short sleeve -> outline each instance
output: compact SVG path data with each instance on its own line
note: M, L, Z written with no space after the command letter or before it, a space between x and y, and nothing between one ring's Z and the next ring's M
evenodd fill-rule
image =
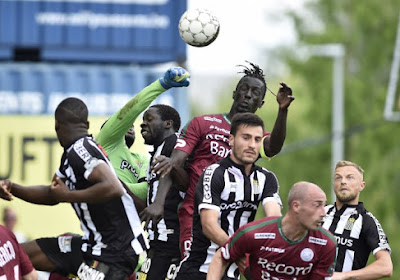
M224 187L224 180L223 175L224 177L223 171L219 168L219 164L213 164L205 169L197 184L196 189L196 199L199 203L199 211L204 208L211 209L220 210L219 208L221 201L221 194Z
M328 248L324 248L320 250L319 251L318 263L314 266L312 272L309 274L311 275L309 279L311 280L332 279L329 277L331 277L334 271L336 263L336 244L331 240L329 240L327 244Z
M201 137L201 126L197 116L195 117L185 125L185 126L182 130L178 139L175 146L175 149L181 150L185 152L190 155L195 147L197 146L200 141Z
M362 235L365 236L366 240L371 252L375 255L378 251L382 250L386 250L390 252L391 254L391 249L389 245L387 237L379 221L375 218L373 214L367 211L367 215L365 217L365 221L363 226L363 230L366 232Z

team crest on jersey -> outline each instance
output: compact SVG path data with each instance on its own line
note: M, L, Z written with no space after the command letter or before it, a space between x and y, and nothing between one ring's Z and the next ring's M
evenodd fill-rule
M314 251L313 253L312 249L308 248L304 248L301 252L300 255L301 259L306 262L308 262L312 260L314 256Z
M261 193L261 189L258 181L259 180L253 179L253 185L252 183L253 193L255 194L259 194Z
M349 218L346 223L344 229L347 230L351 231L353 228L355 222L355 218Z

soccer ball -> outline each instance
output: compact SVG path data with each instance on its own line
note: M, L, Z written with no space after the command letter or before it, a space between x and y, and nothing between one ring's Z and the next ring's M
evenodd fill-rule
M220 24L216 16L211 12L205 9L201 9L200 8L187 10L181 17L179 23L179 32L182 39L188 44L192 46L198 47L202 47L207 46L213 42L217 38L220 28Z

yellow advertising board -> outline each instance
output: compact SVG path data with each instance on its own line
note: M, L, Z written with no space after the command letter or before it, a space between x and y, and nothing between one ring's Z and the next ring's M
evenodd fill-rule
M61 157L63 150L58 141L54 128L54 116L19 116L1 115L0 120L0 179L8 178L18 183L26 186L41 185L50 185L50 182L56 170L59 166ZM35 205L15 198L10 202L1 199L0 204L1 216L3 208L8 207L12 208L17 212L18 218L17 230L22 232L31 239L54 236L66 232L81 233L79 222L71 205L67 203L62 203L52 206ZM140 135L140 119L135 126L137 140L131 150L147 152L146 148ZM105 117L97 117L95 118L90 118L90 127L89 132L96 135L99 130L101 125L106 119Z

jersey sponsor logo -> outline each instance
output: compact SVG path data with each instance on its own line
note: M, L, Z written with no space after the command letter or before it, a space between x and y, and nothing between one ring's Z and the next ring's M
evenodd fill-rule
M224 135L220 134L218 134L210 133L205 136L206 141L207 140L211 140L222 141L226 143L229 143L229 138Z
M204 120L215 122L220 123L222 123L222 120L218 118L214 117L204 116Z
M83 262L78 269L77 274L78 278L82 280L104 280L105 276L104 272L98 270L94 268L87 265L87 264Z
M367 215L369 215L374 221L378 231L379 239L379 245L380 247L388 250L391 251L390 247L387 240L386 234L385 234L383 229L380 223L375 217L372 213L368 212L367 211Z
M255 233L254 236L255 239L274 239L276 238L276 234L274 233Z
M280 254L285 252L285 249L273 247L263 246L261 246L260 249L261 250L269 252L280 253Z
M122 160L121 162L120 169L125 170L123 169L127 169L137 178L139 178L139 174L137 172L135 168L133 168L131 164L126 160Z
M210 150L211 154L217 155L221 157L221 158L225 158L230 154L231 150L231 149L219 144L219 143L215 141L211 141L210 144Z
M314 237L309 237L308 242L311 243L317 244L319 245L323 245L323 246L327 244L327 240L325 239L318 238Z
M309 265L304 267L299 267L295 266L287 265L283 263L268 262L268 260L260 257L258 260L257 264L261 266L265 271L262 271L262 275L265 277L266 276L270 276L269 272L274 272L291 276L299 276L308 274L312 271L313 263L309 263ZM264 279L275 279L273 278L261 278Z
M86 170L90 173L93 171L95 167L99 165L101 161L98 158L92 157L87 161L85 162L84 166Z
M74 150L81 159L86 162L87 161L92 157L83 144L84 138L81 138L75 142L74 147L73 145Z
M174 147L175 148L181 148L185 147L187 143L186 142L184 139L177 139L176 143Z
M211 203L212 202L211 185L210 185L212 177L213 171L214 170L209 167L204 171L203 184L203 202Z
M335 236L336 240L338 245L344 245L348 247L352 247L353 245L353 240L351 239L346 238L338 236Z
M220 205L220 209L223 210L236 210L240 209L257 210L258 205L251 202L245 201L237 201L229 204L225 203L221 203Z
M224 132L224 133L229 135L230 133L231 132L223 128L217 127L219 126L210 125L209 129L213 129L219 131Z
M16 257L15 251L13 246L11 242L8 240L1 246L0 247L0 267L2 267L9 262L15 259Z
M305 248L301 251L300 256L300 257L303 261L308 262L312 260L314 256L314 253L312 249L308 248Z

